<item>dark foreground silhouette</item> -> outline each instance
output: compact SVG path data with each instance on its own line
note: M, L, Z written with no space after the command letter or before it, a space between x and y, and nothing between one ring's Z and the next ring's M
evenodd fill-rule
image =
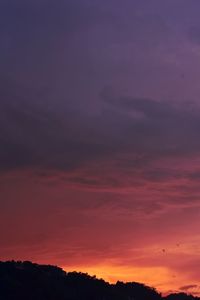
M61 268L49 265L40 265L29 262L19 262L11 261L9 262L0 262L0 300L80 300L159 300L163 299L168 300L187 300L200 299L196 297L190 296L183 293L177 294L172 294L164 298L154 289L142 284L133 282L129 283L118 282L115 284L110 284L101 279L98 279L94 276L92 277L87 274L74 272L67 273L61 269Z

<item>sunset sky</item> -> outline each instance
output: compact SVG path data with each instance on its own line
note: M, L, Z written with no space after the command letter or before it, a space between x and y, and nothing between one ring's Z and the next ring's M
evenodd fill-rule
M0 96L0 260L26 260L57 265L69 270L88 272L111 282L119 280L141 282L155 287L161 292L180 291L200 294L200 17L200 0L0 0Z

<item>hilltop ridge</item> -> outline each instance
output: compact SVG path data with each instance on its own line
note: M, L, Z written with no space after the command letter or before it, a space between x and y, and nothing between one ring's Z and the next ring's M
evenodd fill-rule
M166 297L162 297L160 293L153 288L140 283L132 282L123 283L119 281L115 284L110 284L102 279L97 279L96 276L91 276L86 273L76 272L66 272L60 267L49 265L41 265L27 261L9 261L5 262L0 262L0 299L3 300L26 300L86 300L163 300L196 300L200 298L185 294L186 293L172 294Z

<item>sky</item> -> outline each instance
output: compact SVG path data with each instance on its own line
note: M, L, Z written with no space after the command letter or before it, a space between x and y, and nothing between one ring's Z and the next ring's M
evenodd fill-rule
M31 260L35 262L59 265L67 271L75 270L97 275L110 282L122 281L137 281L153 286L160 292L181 291L200 295L200 147L200 37L199 0L0 0L0 7L0 158L0 260Z

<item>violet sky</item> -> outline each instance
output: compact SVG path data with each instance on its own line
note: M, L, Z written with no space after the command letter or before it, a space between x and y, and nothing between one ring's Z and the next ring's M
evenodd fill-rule
M161 291L177 290L200 293L200 112L200 0L16 0L0 0L0 74L1 78L0 141L0 260L10 259L29 260L60 265L67 270L81 270L113 282L117 280L140 281L154 286Z

